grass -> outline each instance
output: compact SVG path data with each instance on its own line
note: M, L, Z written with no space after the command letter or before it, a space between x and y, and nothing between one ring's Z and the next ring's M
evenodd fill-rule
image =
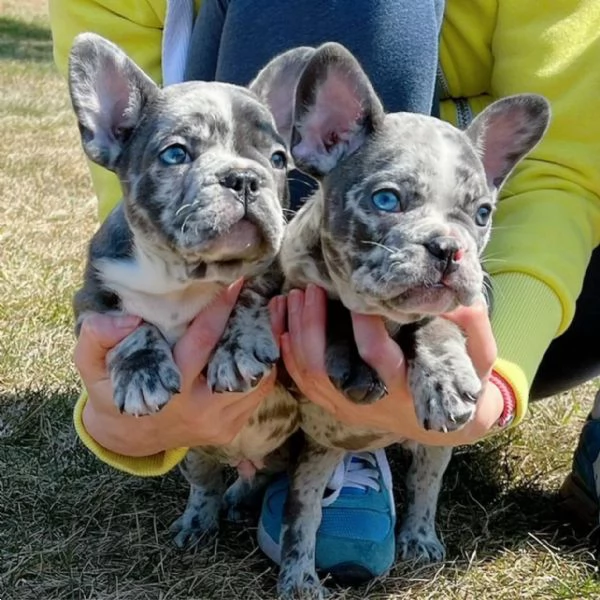
M103 600L177 600L233 598L272 599L277 572L256 546L254 529L228 525L213 547L193 552L178 552L169 541L168 526L185 506L186 488L177 472L155 479L135 479L110 469L90 455L75 438L70 415L80 385L70 359L73 347L70 299L80 279L86 242L96 226L95 202L63 81L54 71L45 4L37 0L5 2L0 20L0 245L0 596L1 600L57 600L67 598ZM538 600L600 598L594 547L588 539L576 536L557 503L556 491L569 469L571 454L594 391L593 384L533 406L529 418L519 430L457 452L448 473L441 503L439 525L449 549L447 563L421 569L399 564L386 579L356 590L335 590L334 599L499 599L530 598ZM402 456L393 450L394 469L400 474L406 465ZM396 479L398 504L403 500L400 475Z

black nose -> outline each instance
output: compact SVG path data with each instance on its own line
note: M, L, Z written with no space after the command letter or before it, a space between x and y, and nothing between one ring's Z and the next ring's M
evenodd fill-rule
M252 171L248 170L231 170L220 179L221 185L235 192L241 197L246 199L250 199L258 193L260 186L260 180L258 175Z
M448 274L456 271L462 258L463 252L457 239L453 237L435 237L424 243L425 247L432 256L438 260L438 268L443 272Z

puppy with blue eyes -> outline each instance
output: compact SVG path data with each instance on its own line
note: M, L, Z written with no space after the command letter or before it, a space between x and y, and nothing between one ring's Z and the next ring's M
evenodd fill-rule
M242 276L246 281L223 336L208 365L207 382L215 392L244 392L256 385L278 359L279 353L271 328L267 303L280 289L282 278L276 262L284 234L283 210L287 203L287 150L268 108L249 89L220 83L188 82L161 89L115 45L92 33L77 36L70 55L69 87L85 153L92 161L118 174L124 196L91 240L83 286L74 297L77 335L88 313L133 314L141 317L144 323L107 354L107 367L112 381L116 406L126 414L141 416L159 411L180 388L181 378L171 351L194 317L226 287ZM264 468L277 469L278 449L298 426L297 402L282 388L277 386L234 440L227 447L191 449L181 466L192 487L186 511L175 525L177 544L196 542L216 530L224 497L223 465L236 466L241 474ZM251 482L238 480L225 495L232 516L245 495L267 480L259 474Z
M289 223L279 259L285 274L284 290L315 284L326 289L329 299L325 364L332 383L354 403L376 402L387 392L377 373L362 360L355 345L348 309L358 313L380 315L403 351L417 418L423 428L440 431L458 430L472 418L483 386L467 352L462 331L440 315L463 305L468 306L483 297L485 280L480 258L491 233L491 219L500 188L514 168L541 141L549 122L550 106L542 96L523 94L498 100L479 114L464 132L431 116L405 113L386 113L368 78L354 56L340 44L329 43L316 48L296 48L276 58L258 75L254 89L269 105L288 141L295 165L319 180L320 188ZM293 473L281 538L279 589L283 600L318 600L324 596L314 564L316 534L321 518L321 497L333 470L347 451L372 451L399 441L393 432L345 425L315 403L301 397L301 426L307 440ZM413 458L406 480L407 504L397 539L399 557L429 561L442 559L445 552L434 525L441 480L451 456L451 449L405 443Z

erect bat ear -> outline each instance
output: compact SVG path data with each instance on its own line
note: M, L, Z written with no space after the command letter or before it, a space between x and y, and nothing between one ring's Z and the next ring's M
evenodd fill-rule
M515 167L542 139L549 125L551 114L550 104L544 97L536 94L520 94L503 98L491 104L478 115L465 131L475 146L482 160L490 188L499 189Z
M149 98L158 93L158 87L121 49L101 36L91 33L85 33L77 36L74 41L69 58L69 88L71 99L78 123L84 150L90 159L106 168L113 169L131 132L138 122Z

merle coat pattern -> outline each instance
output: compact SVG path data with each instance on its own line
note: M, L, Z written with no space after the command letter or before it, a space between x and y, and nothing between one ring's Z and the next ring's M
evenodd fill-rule
M268 373L280 354L272 334L267 303L280 289L282 278L276 259L284 234L283 210L287 203L287 149L269 110L249 89L220 83L188 82L161 89L117 47L94 33L77 36L70 55L69 85L84 150L92 161L117 173L125 196L99 228L91 241L83 286L74 297L77 335L88 313L136 314L144 323L111 351L106 360L119 410L140 417L160 410L180 389L181 377L170 350L194 317L227 286L243 275L246 281L221 340L208 365L207 380L214 391L247 391ZM256 493L266 480L265 472L282 467L283 451L278 450L298 426L297 401L281 385L261 404L244 429L226 447L190 449L181 468L192 486L187 509L174 526L178 545L197 542L216 530L224 500L232 517L238 517L244 499ZM252 482L238 481L225 494L224 465L238 466L239 472L264 469Z
M375 371L361 360L352 339L350 322L339 303L347 309L385 317L388 329L403 348L418 421L427 429L446 431L460 428L472 418L482 384L466 352L464 336L455 325L437 316L460 305L470 305L483 296L484 276L479 259L489 237L498 190L516 165L541 140L549 121L549 106L545 99L532 93L498 100L479 115L465 132L430 116L404 113L386 114L367 77L354 57L343 47L332 42L315 49L306 47L292 50L273 60L258 76L252 87L269 105L288 140L295 165L318 179L320 189L298 212L288 226L280 257L286 279L285 289L316 284L328 291L330 313L326 365L332 382L354 402L374 402L387 392ZM344 426L317 405L301 399L301 427L308 437L293 478L282 535L282 552L279 588L282 598L322 598L322 590L314 566L315 535L320 521L320 500L333 468L347 450L358 451L380 448L399 440L390 432ZM442 477L451 456L451 449L406 443L414 457L406 480L408 501L397 541L399 555L406 559L439 560L445 555L435 529L435 516Z

